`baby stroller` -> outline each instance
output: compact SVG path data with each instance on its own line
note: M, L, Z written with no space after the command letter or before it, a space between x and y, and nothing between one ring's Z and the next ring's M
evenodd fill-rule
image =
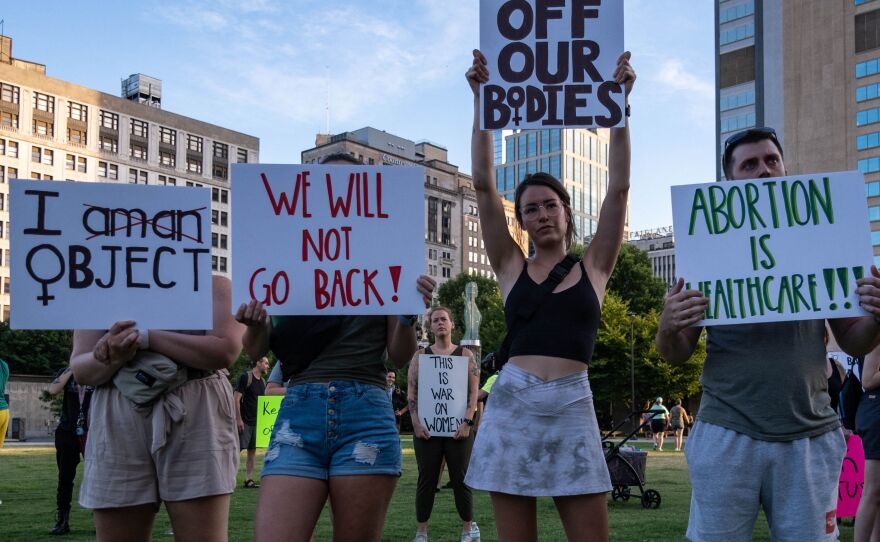
M631 413L628 418L615 427L603 437L602 444L608 469L612 484L612 498L616 501L628 501L632 495L632 488L637 485L642 506L647 509L655 509L659 508L661 501L660 493L653 489L645 489L645 475L647 452L642 451L621 449L624 445L638 433L647 422L641 423L641 416L649 411L639 411ZM636 425L631 423L632 418L638 419L639 423L631 432L618 442L612 441L612 435L627 424Z

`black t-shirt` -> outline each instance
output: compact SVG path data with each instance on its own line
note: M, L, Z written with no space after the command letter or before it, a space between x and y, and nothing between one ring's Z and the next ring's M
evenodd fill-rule
M408 400L407 393L401 389L395 386L392 390L390 396L392 406L395 411L402 409L408 404Z
M251 373L251 383L248 387L248 374L253 372L249 370L240 375L235 390L242 394L241 405L240 409L242 421L248 425L256 425L257 407L257 398L262 395L265 395L265 381L261 378L255 378Z
M72 375L67 382L63 390L62 407L58 428L63 431L75 432L82 405L83 429L87 429L88 425L88 412L92 393L94 388L86 385L83 400L83 404L80 405L78 386ZM55 379L59 379L66 369L61 369L56 374Z

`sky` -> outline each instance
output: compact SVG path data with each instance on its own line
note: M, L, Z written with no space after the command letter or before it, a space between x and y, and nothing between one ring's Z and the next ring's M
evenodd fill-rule
M301 151L313 147L317 133L338 133L370 126L416 141L429 140L448 148L450 162L469 174L472 98L464 76L478 42L478 0L154 0L149 2L57 2L53 1L6 2L0 9L4 33L13 38L13 56L47 65L47 75L119 96L120 80L135 72L161 78L163 109L259 137L261 163L299 163ZM638 77L631 99L632 170L630 200L630 228L635 231L672 225L669 186L715 180L713 0L625 0L625 44Z

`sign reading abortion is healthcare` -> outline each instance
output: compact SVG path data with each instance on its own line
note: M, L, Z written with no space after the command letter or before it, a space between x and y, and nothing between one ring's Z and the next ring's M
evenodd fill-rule
M624 50L623 0L480 0L480 47L487 60L490 78L481 88L481 127L486 130L512 128L581 127L585 128L622 126L624 122L624 90L614 80L617 60Z
M873 261L863 175L858 172L843 172L677 186L672 187L673 218L676 237L676 274L687 281L686 288L701 290L710 302L700 325L713 325L834 318L868 314L859 307L856 280L869 273Z
M233 207L233 306L259 299L273 315L316 314L341 315L419 314L425 310L415 284L424 267L424 208L423 169L419 167L391 166L234 164L232 168Z
M132 319L141 328L184 329L208 329L212 327L212 295L210 253L210 191L200 188L174 188L96 183L11 180L10 185L11 239L11 326L15 329L107 329L116 321Z

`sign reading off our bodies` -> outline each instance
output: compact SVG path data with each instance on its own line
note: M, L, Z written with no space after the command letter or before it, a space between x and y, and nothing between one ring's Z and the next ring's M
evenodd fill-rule
M481 129L536 128L556 126L579 127L611 127L624 125L624 91L613 78L618 58L623 52L623 0L480 0L480 47L487 60L491 80L481 88Z
M267 448L270 440L280 406L284 396L282 395L271 395L267 396L259 396L257 404L256 445L257 448Z
M132 319L142 328L187 329L210 329L212 325L212 296L210 256L210 193L207 189L64 182L12 180L10 184L11 242L12 300L11 326L16 329L107 329L116 321Z
M468 357L431 354L423 354L419 356L418 383L418 411L421 423L426 427L431 436L454 436L459 427L464 421L467 409L468 389Z
M414 314L424 311L424 304L416 289L416 281L423 269L424 219L423 169L418 167L391 166L285 165L236 164L232 166L233 216L237 217L232 229L234 251L233 306L255 299L261 301L270 313L275 315L310 314Z
M672 187L673 218L676 235L676 273L687 281L686 288L701 290L710 302L700 325L711 325L817 319L864 315L855 292L857 279L871 272L872 254L863 177L858 171L679 186Z

